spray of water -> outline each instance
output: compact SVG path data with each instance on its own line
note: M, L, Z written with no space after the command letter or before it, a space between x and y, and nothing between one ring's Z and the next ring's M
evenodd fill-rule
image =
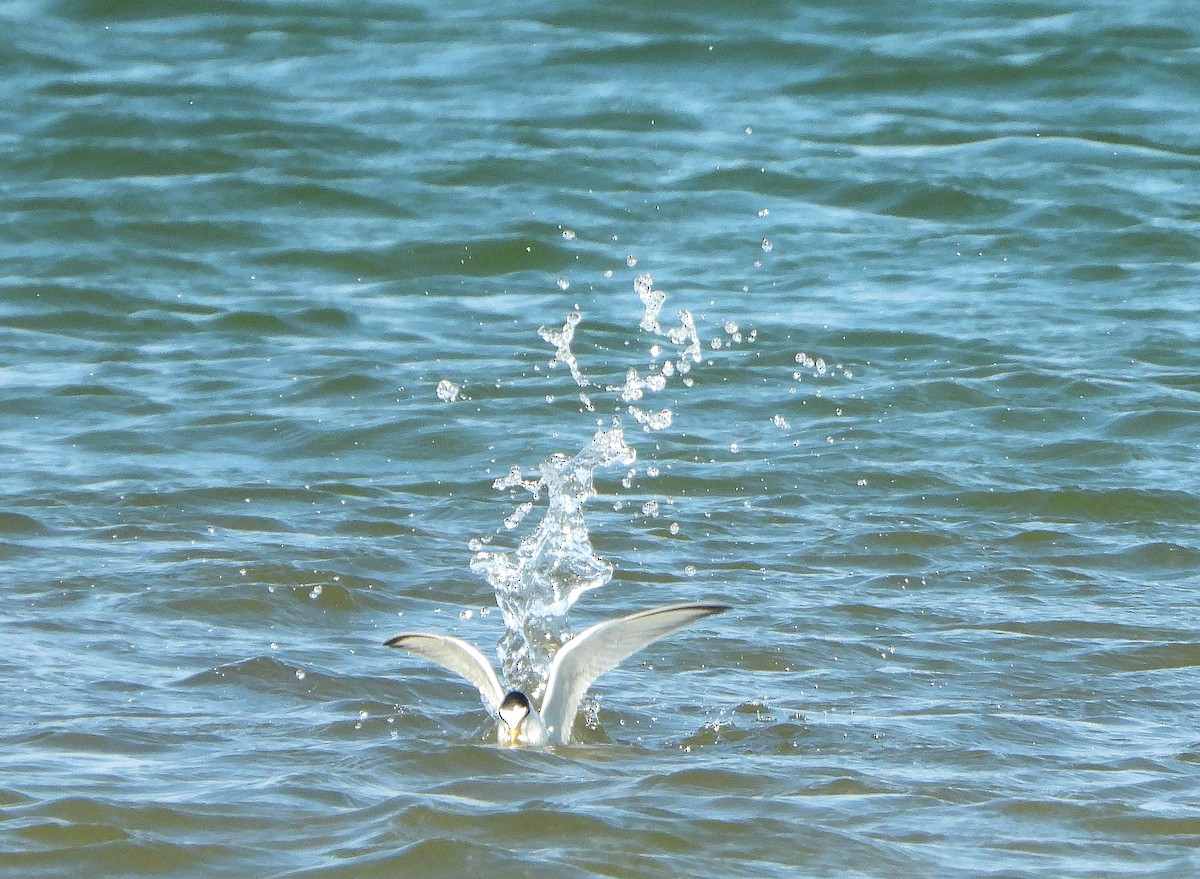
M594 553L582 508L595 494L595 471L616 465L627 467L636 460L636 451L626 440L622 418L615 414L607 426L600 426L586 446L572 457L559 453L539 464L537 478L526 477L517 465L493 483L496 490L528 492L532 499L521 502L503 524L511 531L544 498L547 507L538 525L511 551L492 551L479 542L470 567L492 586L507 628L497 648L508 684L536 697L541 695L550 661L558 649L571 635L567 614L581 594L606 584L613 576L613 565ZM631 366L622 385L599 389L613 395L645 432L669 428L673 418L671 410L639 407L647 394L662 391L672 376L685 376L702 357L695 323L689 311L679 311L680 325L664 328L659 319L667 294L654 289L652 276L645 274L636 278L633 287L646 308L639 327L675 347L675 357L658 362L663 352L657 341L650 350L654 361L644 378ZM580 389L598 387L584 376L570 346L583 315L572 310L561 329L539 328L540 337L555 347L554 364L565 364ZM594 410L590 397L581 391L581 401L589 412Z
M598 430L585 448L572 458L556 453L540 465L538 480L525 480L517 467L493 485L502 490L517 487L530 491L536 503L545 493L548 508L538 525L513 552L477 551L470 566L492 585L507 628L497 648L508 683L538 697L544 686L545 673L555 652L570 635L566 617L571 605L586 591L600 587L612 579L613 565L595 555L584 519L583 505L595 495L594 474L597 469L618 463L629 466L637 455L625 440L620 417L613 417L610 428Z

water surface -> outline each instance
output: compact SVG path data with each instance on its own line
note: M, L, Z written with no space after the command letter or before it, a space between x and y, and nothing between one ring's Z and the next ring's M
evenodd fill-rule
M805 876L1180 877L1200 868L1200 637L1196 624L1200 505L1200 209L1200 29L1175 3L924 2L889 11L851 2L657 5L598 3L188 2L19 0L0 9L0 207L0 559L6 584L0 609L0 874L15 876ZM576 453L611 415L622 414L637 462L600 470L586 519L595 550L616 572L572 609L574 628L655 604L712 598L735 609L675 635L600 681L598 723L574 747L538 752L497 750L471 687L381 644L405 628L456 633L490 651L504 628L488 584L470 569L473 539L511 550L541 515L504 528L518 498L491 488L511 467ZM690 309L704 345L704 362L653 398L673 423L642 432L616 393L596 392L590 412L539 330L581 313L572 348L585 376L615 387L652 361L634 279L647 271L668 297L664 320Z

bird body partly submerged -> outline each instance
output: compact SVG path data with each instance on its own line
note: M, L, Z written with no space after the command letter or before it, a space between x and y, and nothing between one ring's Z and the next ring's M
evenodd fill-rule
M523 692L514 690L507 694L497 710L497 744L510 747L519 745L540 746L548 743L549 733L540 715Z
M559 744L569 743L575 717L585 692L597 678L634 653L690 623L729 609L727 605L711 603L685 603L651 609L594 625L565 643L555 655L551 663L540 711L534 707L526 695L518 690L505 691L491 665L477 648L453 636L421 633L404 633L389 639L385 645L411 651L463 677L477 687L489 712L497 719L497 742L504 746Z

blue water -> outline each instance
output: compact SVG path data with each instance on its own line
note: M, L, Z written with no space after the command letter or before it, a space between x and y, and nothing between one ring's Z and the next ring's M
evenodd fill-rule
M694 3L677 7L619 3L174 2L12 0L0 7L0 573L0 874L7 876L838 877L1184 877L1200 871L1200 629L1200 297L1200 25L1179 3ZM469 568L477 544L511 551L542 515L505 527L521 494L491 488L509 469L576 452L617 414L638 460L602 470L586 513L590 539L616 576L572 609L573 628L670 601L723 600L735 609L671 636L598 682L598 711L571 748L498 750L471 686L381 644L403 629L455 633L491 653L504 628L489 585ZM671 426L643 432L613 388L656 363L633 280L646 272L667 295L664 326L688 308L700 331L704 360L645 404L671 410ZM594 408L537 330L560 328L573 309L582 315L572 344Z

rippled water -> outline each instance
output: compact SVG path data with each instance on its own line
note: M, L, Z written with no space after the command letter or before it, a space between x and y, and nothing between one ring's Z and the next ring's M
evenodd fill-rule
M12 0L0 7L0 207L0 557L5 583L0 611L0 874L15 876L812 876L1181 877L1200 871L1200 632L1195 625L1200 564L1200 103L1200 27L1179 3L1010 3L481 4ZM576 606L576 626L669 601L720 599L736 608L677 634L599 681L599 725L569 749L509 752L487 744L486 718L470 686L381 644L402 629L453 632L490 650L503 629L488 583L470 570L472 539L510 550L534 522L504 528L514 504L492 481L558 453L575 454L610 415L624 413L638 471L600 469L587 527L616 577ZM643 272L696 319L706 362L657 397L672 425L643 433L610 393L585 412L577 384L538 331L581 312L572 348L585 375L619 387L651 343L633 282Z

